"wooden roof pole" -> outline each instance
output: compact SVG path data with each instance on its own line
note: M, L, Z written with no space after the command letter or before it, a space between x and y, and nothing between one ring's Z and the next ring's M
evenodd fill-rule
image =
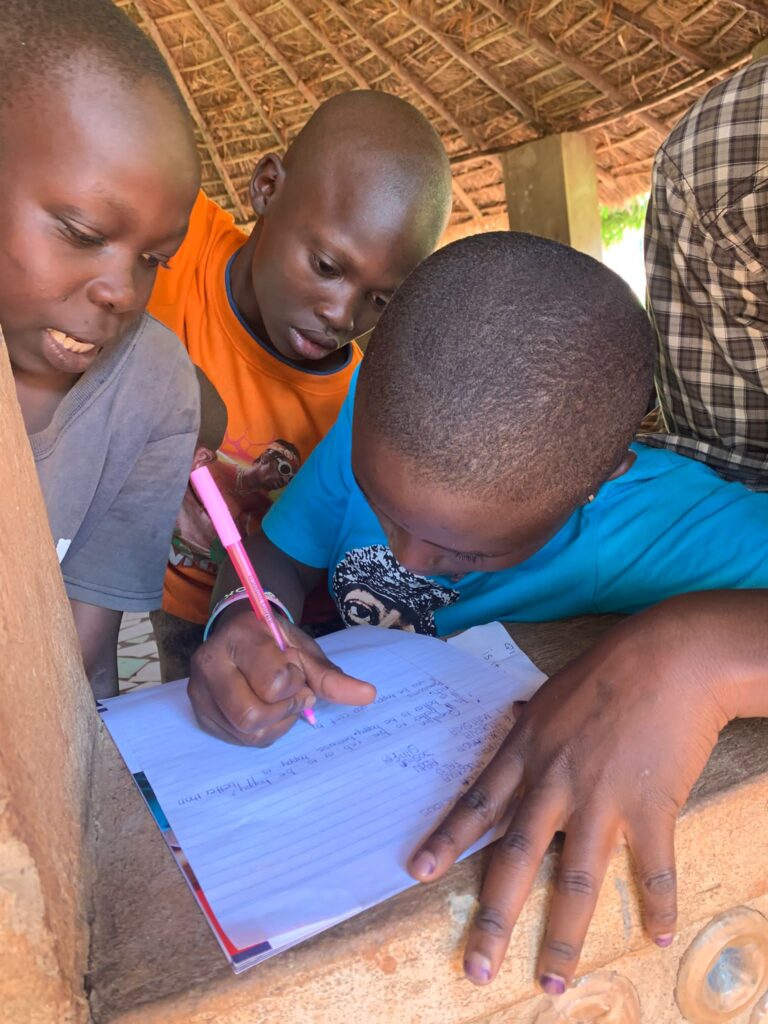
M147 31L168 65L171 72L192 117L209 152L211 160L239 217L244 221L248 219L248 213L242 202L223 161L219 155L215 144L199 109L177 66L172 54L151 17L147 11L143 0L133 0L133 4L143 20Z
M281 147L285 147L286 141L284 134L264 109L259 99L244 77L237 63L229 52L221 36L207 15L196 0L186 0L187 6L191 9L214 43L220 55L227 65L238 84L251 103L258 116L271 132Z
M766 20L768 20L768 13L765 7L764 0L731 0L732 3L746 11L756 14Z
M704 69L710 66L708 60L691 47L672 37L670 32L661 28L650 21L641 14L632 12L628 10L620 4L614 2L610 7L610 14L654 41L663 49L680 57Z
M239 0L226 0L226 4L280 66L292 82L314 109L318 108L321 102L312 91L286 63L282 55L250 17L240 6ZM460 201L476 221L482 220L482 213L474 202L458 182L452 180L452 185ZM354 77L363 83L363 87L368 88L368 84L361 74Z
M252 16L243 9L239 0L225 0L226 5L276 63L309 104L316 110L321 101L308 85L299 76L281 52L257 24Z
M460 123L431 91L402 66L382 47L362 30L349 13L332 0L324 0L325 6L355 34L375 55L386 66L424 102L436 110L438 114L458 131L470 145L480 145L480 140L471 128ZM479 226L483 219L482 212L466 191L456 180L452 178L452 190L461 203ZM358 82L361 78L365 88L371 88L361 74L357 71L354 76ZM293 11L294 4L289 0L284 0L284 5Z
M548 126L525 99L518 95L468 53L456 44L444 33L440 31L402 0L394 0L396 7L417 26L434 39L464 67L479 78L502 98L538 131L543 133L550 130Z
M699 86L707 83L713 79L746 63L752 59L751 49L734 56L717 66L710 67L707 71L703 71L684 80L671 88L661 95L642 100L610 115L606 115L583 124L583 130L589 130L614 123L626 116L635 115L641 112L688 94Z
M369 83L359 71L345 56L339 47L335 45L325 33L311 22L309 18L304 14L292 0L283 0L282 6L291 13L294 17L327 51L360 88L365 89L370 88Z
M342 7L334 0L323 0L323 6L328 9L352 31L368 49L425 103L430 106L465 139L469 145L477 146L481 145L481 141L472 128L461 123L445 106L442 102L425 84L421 82L374 39L360 27L359 23Z
M548 36L536 29L526 21L519 19L501 0L479 0L485 7L508 23L514 30L516 34L532 42L536 47L567 67L619 106L625 107L627 99L614 84L598 71L577 57L563 52ZM641 111L635 114L641 121L664 138L670 129L666 124L651 114Z
M685 95L724 73L734 70L752 59L752 52L748 50L734 56L719 65L689 77L676 85L663 94L652 97L589 121L574 126L573 130L588 131L606 127L624 118L666 103ZM496 157L511 149L527 143L521 142L515 144L458 154L450 157L451 166L457 166L463 163L488 157Z

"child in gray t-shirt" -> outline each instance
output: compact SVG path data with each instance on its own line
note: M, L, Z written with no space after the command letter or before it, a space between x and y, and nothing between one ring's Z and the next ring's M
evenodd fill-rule
M80 0L63 6L58 0L28 0L0 8L0 56L4 66L0 104L0 319L22 413L31 443L89 679L97 696L117 693L116 642L122 611L159 608L169 540L188 476L199 427L199 389L192 365L176 337L143 312L159 265L168 263L183 239L199 185L199 163L186 109L170 73L152 44L126 15L106 0Z

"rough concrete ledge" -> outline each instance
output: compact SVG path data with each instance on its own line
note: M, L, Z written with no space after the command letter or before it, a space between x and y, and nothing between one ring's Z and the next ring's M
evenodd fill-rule
M364 1019L367 1024L526 1024L535 1020L545 1000L534 987L533 971L548 904L548 885L557 852L550 851L520 921L502 974L490 988L478 989L464 980L461 968L462 945L486 855L481 854L458 866L441 883L411 890L237 977L230 969L107 736L99 743L99 868L95 891L91 975L93 1020L99 1024L343 1024ZM679 953L702 924L729 907L761 899L768 889L768 828L754 826L768 805L768 721L740 722L728 727L688 806L677 831L681 939L666 953L649 944L642 930L635 884L625 847L616 849L580 964L583 973L616 964L643 989L646 976L656 979L641 999L656 1008L642 1020L659 1024L680 1022L671 994ZM574 623L512 631L547 672L587 643L604 624Z

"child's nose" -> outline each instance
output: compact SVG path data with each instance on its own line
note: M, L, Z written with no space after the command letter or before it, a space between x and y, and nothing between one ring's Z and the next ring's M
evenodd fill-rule
M117 269L110 273L105 273L92 280L87 289L87 296L90 301L104 309L117 314L129 313L135 311L139 305L137 286L132 271Z
M390 537L390 547L399 564L404 568L417 575L426 575L435 574L440 560L440 555L434 548L415 538L403 531L398 530L395 534Z
M340 335L346 340L354 336L356 317L356 300L353 290L338 290L333 297L322 303L318 311L320 317L336 335Z

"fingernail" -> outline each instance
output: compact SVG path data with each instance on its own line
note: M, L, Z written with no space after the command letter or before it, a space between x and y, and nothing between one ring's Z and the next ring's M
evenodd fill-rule
M661 935L655 937L654 941L656 945L662 948L667 948L673 943L674 939L674 933L668 933Z
M411 865L412 871L416 874L422 876L431 876L434 872L436 868L436 861L434 856L426 850L422 850L414 858Z
M309 693L304 700L302 706L305 709L313 707L316 703L317 699L315 693Z
M539 979L539 984L543 991L550 995L560 995L565 991L566 985L564 979L558 976L550 974L542 974Z
M475 982L484 983L490 981L491 975L491 964L488 958L477 952L473 952L468 954L464 961L464 968L466 976Z

